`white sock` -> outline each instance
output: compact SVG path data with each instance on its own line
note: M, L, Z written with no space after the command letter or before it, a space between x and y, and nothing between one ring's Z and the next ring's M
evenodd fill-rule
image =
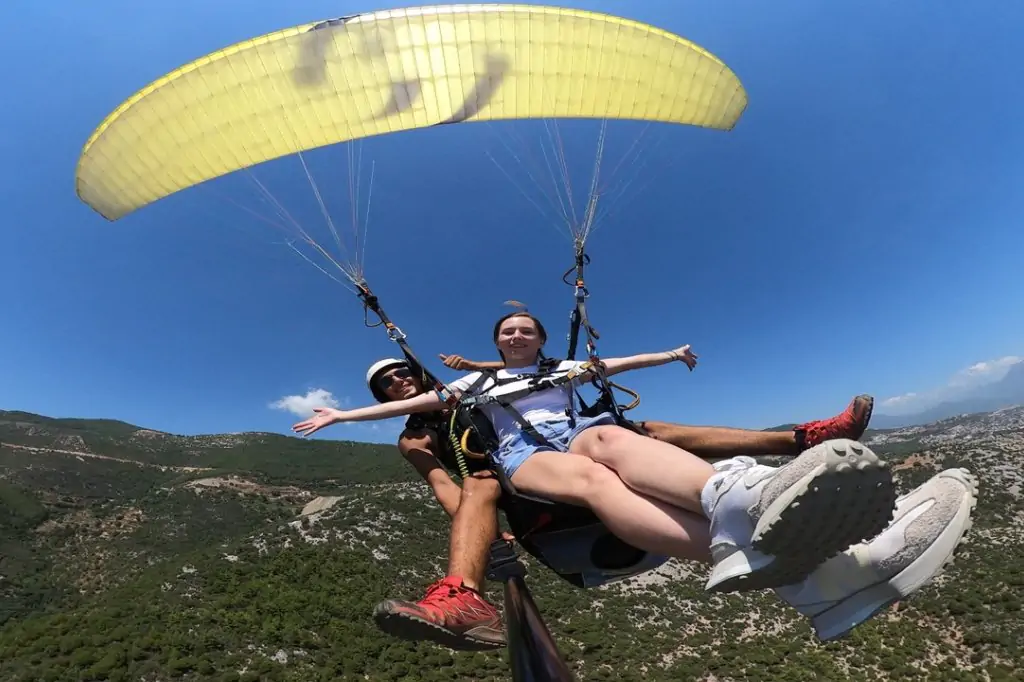
M752 466L756 465L756 461L751 457L741 456L718 461L712 464L715 471L706 483L701 492L701 503L705 516L710 520L713 515L713 511L717 503L720 488L729 477L736 476Z

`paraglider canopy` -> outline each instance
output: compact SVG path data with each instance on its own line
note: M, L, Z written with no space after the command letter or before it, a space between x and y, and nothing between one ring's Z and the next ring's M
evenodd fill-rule
M688 40L658 28L627 19L580 10L531 5L463 4L384 10L298 26L246 40L193 61L152 82L122 104L102 122L85 144L76 173L76 191L83 201L106 218L116 220L152 202L212 178L276 158L335 143L440 124L523 118L586 118L646 120L731 130L747 105L747 96L739 80L721 60Z

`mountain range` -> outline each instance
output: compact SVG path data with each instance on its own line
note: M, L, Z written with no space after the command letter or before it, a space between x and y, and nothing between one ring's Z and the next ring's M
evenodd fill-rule
M888 415L876 413L872 419L872 427L880 429L896 428L924 424L956 416L989 412L1007 407L1024 404L1024 362L1019 362L1010 368L1006 375L999 381L975 388L956 400L941 403L918 413L906 415Z
M177 436L113 420L59 419L22 412L0 412L0 680L7 682L111 681L282 682L509 680L509 651L457 652L433 645L395 640L377 630L371 617L374 604L385 598L417 599L444 572L450 524L426 487L393 447L260 433ZM864 440L890 464L901 489L912 488L941 468L967 466L979 476L981 493L973 527L956 561L933 583L837 642L820 644L804 620L769 593L718 596L704 591L705 568L675 559L654 571L599 589L577 590L522 552L533 596L577 680L741 682L851 681L994 682L1020 681L1024 647L1024 495L1024 407L903 429L869 431ZM501 607L501 585L489 582L485 594Z

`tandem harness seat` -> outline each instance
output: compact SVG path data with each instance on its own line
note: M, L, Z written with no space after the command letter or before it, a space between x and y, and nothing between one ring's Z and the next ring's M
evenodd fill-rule
M656 568L667 561L668 557L649 553L625 542L613 534L589 508L529 496L518 492L500 465L490 457L498 446L498 439L490 422L479 408L485 404L498 404L509 412L529 435L542 444L548 441L512 407L511 402L533 392L567 384L584 373L593 372L594 365L587 363L558 377L552 375L559 361L543 360L527 388L500 397L472 395L489 379L495 386L522 380L522 376L510 379L500 379L494 370L483 371L478 379L465 393L466 397L453 410L445 433L456 460L456 469L463 478L475 471L490 470L497 475L503 491L498 506L505 514L517 542L529 553L569 583L581 588L596 587L637 575ZM601 385L601 398L588 407L574 390L581 404L578 414L587 417L610 411L621 426L640 432L636 425L626 419L610 395L610 386ZM603 382L603 372L597 370L595 378Z

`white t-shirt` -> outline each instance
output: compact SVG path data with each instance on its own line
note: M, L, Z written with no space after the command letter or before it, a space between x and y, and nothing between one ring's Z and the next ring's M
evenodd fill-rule
M530 423L567 421L569 417L566 411L570 404L573 386L578 385L581 378L577 378L557 387L531 393L513 402L513 406ZM538 371L537 364L511 370L502 369L497 372L498 380L505 380L522 376L522 380L496 386L494 381L488 378L474 391L473 395L489 394L498 397L527 388L529 382ZM519 433L521 428L509 412L499 405L491 404L481 406L482 411L492 423L500 444L504 444ZM448 390L464 393L481 376L481 372L474 372L458 379L447 385ZM545 374L545 378L557 378L585 363L579 361L561 361L550 374ZM582 378L590 378L585 373Z

